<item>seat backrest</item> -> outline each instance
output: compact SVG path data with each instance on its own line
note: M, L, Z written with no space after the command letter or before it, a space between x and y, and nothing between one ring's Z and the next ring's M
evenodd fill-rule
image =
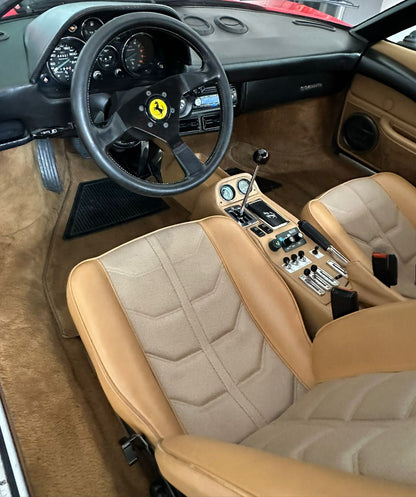
M132 241L100 257L81 263L71 274L68 285L68 301L73 318L96 369L103 387L116 412L137 431L143 432L154 442L163 437L183 432L214 437L225 441L238 442L274 419L293 403L299 390L312 385L311 348L299 311L293 297L280 277L247 234L232 220L222 217L215 217L167 228Z
M416 287L414 283L416 256L416 212L408 208L406 202L416 205L416 189L402 178L390 173L382 173L369 177L356 179L335 187L309 203L305 208L302 215L322 230L345 255L352 260L359 260L371 270L371 252L382 252L395 254L398 260L398 285L394 288L405 297L416 298Z

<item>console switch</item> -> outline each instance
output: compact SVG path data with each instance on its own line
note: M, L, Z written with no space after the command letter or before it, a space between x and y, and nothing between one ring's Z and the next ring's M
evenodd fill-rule
M265 236L265 234L262 230L257 227L253 227L249 229L259 237L261 237Z
M273 232L273 229L268 226L265 224L259 224L259 228L263 230L265 233L269 234Z

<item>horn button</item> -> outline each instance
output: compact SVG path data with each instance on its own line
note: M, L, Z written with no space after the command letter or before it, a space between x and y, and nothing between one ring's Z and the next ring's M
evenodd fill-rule
M168 101L164 96L160 95L152 95L148 100L146 104L146 111L148 116L153 122L157 123L164 122L168 120L171 114L171 108Z

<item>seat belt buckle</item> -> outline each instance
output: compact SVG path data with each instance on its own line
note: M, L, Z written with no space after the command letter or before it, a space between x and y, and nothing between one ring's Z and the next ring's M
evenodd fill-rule
M392 254L388 254L380 252L372 252L372 264L373 272L374 276L387 286L389 287L397 285L397 281L398 269L397 259L396 255Z
M358 311L358 295L356 291L340 287L333 287L331 290L331 304L333 319L336 319L354 312Z

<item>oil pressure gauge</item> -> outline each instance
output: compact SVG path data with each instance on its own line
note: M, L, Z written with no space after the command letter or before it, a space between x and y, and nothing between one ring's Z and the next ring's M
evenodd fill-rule
M237 184L238 190L244 195L246 194L250 183L248 179L242 178L244 179L240 179Z
M226 184L227 185L223 185L220 189L220 194L223 199L227 201L230 201L234 199L235 197L235 192L234 188L230 185Z

